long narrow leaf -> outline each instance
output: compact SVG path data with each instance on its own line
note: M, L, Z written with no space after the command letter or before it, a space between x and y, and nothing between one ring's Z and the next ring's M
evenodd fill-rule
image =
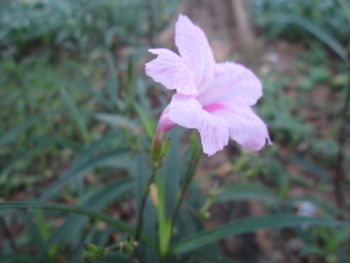
M341 224L340 222L332 218L319 218L303 217L292 215L271 215L273 216L255 217L247 218L212 229L203 231L192 235L186 238L174 245L173 250L174 254L178 254L191 251L201 247L225 238L236 235L268 228L272 228L274 229L286 227L294 227L306 224L311 225L323 225L336 226Z
M97 167L102 165L105 162L112 160L118 160L117 157L130 151L124 147L123 149L118 149L109 151L101 154L101 155L88 159L82 163L77 167L72 168L62 177L47 190L45 192L40 199L41 201L45 201L55 194L68 183L73 179L83 175L87 172L92 170Z
M278 21L282 23L291 24L293 24L307 31L316 37L322 42L325 44L339 56L342 60L347 61L347 56L345 48L328 32L323 29L309 20L303 17L293 15L285 14L279 14L273 18L274 21Z
M11 160L0 170L0 174L8 174L15 166L20 160L24 159L33 154L45 148L54 144L57 144L66 146L70 147L74 147L74 144L59 138L51 137L41 137L36 139L35 141L38 141L38 144L30 149L22 152L18 154Z
M266 187L261 184L253 183L234 183L236 184L229 185L224 188L219 195L215 198L215 202L222 202L236 200L258 200L265 203L270 204L274 204L282 202L279 196Z
M61 95L66 103L68 108L72 115L73 120L75 121L85 141L88 142L90 141L90 136L88 130L86 121L84 117L80 112L76 103L75 102L64 87L61 87L59 90Z
M0 146L11 141L11 140L15 138L16 135L28 128L40 122L45 118L50 115L54 114L58 112L58 110L52 110L54 111L45 112L31 118L25 121L20 123L13 127L8 131L0 137Z
M107 64L108 68L108 91L111 98L114 103L117 103L118 99L118 81L116 75L116 70L115 72L116 67L115 65L114 58L113 54L111 52L107 52L106 55Z
M349 1L345 0L338 0L338 1L340 4L342 8L346 14L347 19L348 17L349 23L350 21L350 5Z
M118 229L126 232L130 234L134 234L134 228L133 226L118 219L115 219L107 215L93 210L88 208L63 204L52 203L42 202L36 202L6 202L0 203L0 209L16 209L21 208L36 209L40 209L60 211L68 213L72 213L90 217L96 220L100 220Z
M79 202L79 206L97 210L99 211L104 208L107 204L128 192L130 192L133 185L133 181L129 179L120 181L107 185L96 190L84 196L83 200ZM41 255L44 255L50 248L56 244L67 244L71 241L77 236L80 236L80 232L87 221L87 218L83 218L79 216L75 215L69 215L63 224L52 233L49 239L46 243L42 248Z

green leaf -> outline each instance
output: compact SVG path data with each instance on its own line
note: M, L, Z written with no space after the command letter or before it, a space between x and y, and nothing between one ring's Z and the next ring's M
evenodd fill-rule
M93 116L98 120L101 121L113 127L114 128L119 128L124 127L130 130L131 130L135 129L138 125L136 122L124 116L116 115L117 114L103 113L98 113Z
M309 20L303 17L293 15L285 14L280 14L273 18L282 23L291 24L293 24L307 31L316 37L322 42L325 44L336 53L339 57L345 61L347 61L347 54L346 50L331 34Z
M132 235L134 232L134 226L133 226L118 219L115 219L105 214L92 210L92 209L79 206L68 205L64 204L51 203L43 202L30 201L28 202L6 202L0 203L0 209L16 209L20 208L37 209L53 210L67 213L71 213L86 216L98 220L102 221L118 229L128 233Z
M170 133L171 140L169 149L164 159L162 167L160 171L161 177L164 178L165 196L165 200L166 214L169 218L173 214L175 209L176 203L178 197L178 193L180 182L184 172L184 167L182 164L188 160L180 159L180 135L179 130L176 129Z
M32 263L33 261L33 255L25 254L0 254L0 262L10 262L14 263L16 262L23 263L27 262Z
M338 1L340 4L342 8L346 14L347 17L350 23L350 5L349 1L345 0L338 0Z
M274 204L278 203L282 201L280 197L273 192L268 188L261 184L255 183L237 183L230 185L226 186L215 198L215 202L223 202L235 200L257 200L269 204Z
M106 98L105 98L104 94L103 94L89 85L89 83L87 83L82 80L75 80L69 79L71 80L64 80L60 81L65 85L69 85L70 86L74 85L74 87L79 88L79 89L88 93L94 97L91 98L93 98L102 105L111 110L113 109L113 106L111 102Z
M105 152L97 156L93 156L87 159L78 165L73 165L73 167L67 171L63 177L62 177L47 190L44 193L40 199L41 201L45 201L58 192L61 188L67 184L73 179L83 175L89 171L90 171L97 167L102 166L104 162L108 162L112 161L117 162L120 155L124 154L129 152L129 149L116 149Z
M112 53L108 51L106 54L106 57L108 69L108 91L112 101L117 104L118 100L118 81L116 76L116 72L115 70L116 68L114 60L114 57Z
M122 134L120 131L117 131L106 134L102 137L98 139L85 148L79 152L76 159L72 165L70 169L75 169L88 160L93 157L94 154L99 151L109 149L110 147L108 146L118 145L122 140L123 139Z
M50 115L54 114L58 112L58 110L52 110L54 111L45 112L31 118L25 121L20 123L13 127L8 131L0 137L0 146L11 141L13 138L21 132L30 127L40 122L45 118Z
M15 166L20 160L24 159L37 152L51 145L56 144L67 146L73 148L74 144L71 143L61 139L53 137L41 137L39 138L35 138L35 142L36 141L38 141L38 144L30 149L26 151L21 152L15 156L12 160L8 161L6 165L4 166L0 172L1 175L7 175ZM0 178L0 184L3 179Z
M146 116L145 112L137 105L137 102L132 99L129 101L135 110L145 129L146 133L150 139L151 140L152 140L154 132L154 124L152 120Z
M211 252L206 249L202 251L198 252L192 256L198 260L198 262L205 263L237 263L237 261L235 261L224 256L222 252L220 251L216 251L216 253L209 253Z
M295 156L291 156L286 158L287 161L295 164L305 169L316 176L319 176L320 178L321 179L326 180L329 178L328 175L327 171L326 171L318 165L311 162L304 158L299 158Z
M88 130L86 121L84 117L80 112L75 102L72 98L68 93L66 89L62 86L61 86L59 90L61 95L66 103L68 108L72 115L73 120L75 121L86 143L90 141L90 136Z
M191 251L201 247L228 237L267 228L272 228L274 229L286 227L292 227L301 226L305 224L312 225L326 225L333 226L340 225L340 222L332 218L320 218L302 217L288 214L286 215L276 215L260 217L253 217L236 221L219 227L207 230L188 236L173 246L173 251L175 254L179 254Z
M118 199L121 196L131 191L133 184L133 180L128 179L126 180L120 181L113 183L107 185L91 192L86 194L83 199L79 202L79 206L89 208L89 209L100 210L102 209L111 202ZM46 244L42 249L40 254L43 255L53 246L56 244L66 244L70 241L74 240L74 237L79 236L79 233L87 222L87 218L83 218L79 216L75 215L69 215L63 224L53 232Z
M87 147L81 151L78 155L76 159L72 164L68 171L62 177L43 193L40 201L45 201L49 198L59 190L72 179L80 176L84 174L84 170L87 171L94 169L95 166L100 165L104 161L110 157L108 153L111 153L113 150L98 154L100 155L95 154L99 151L108 149L112 146L115 146L115 143L119 143L122 139L122 134L119 132L112 132L97 140ZM124 153L124 149L120 149L120 154ZM115 151L118 152L118 150Z

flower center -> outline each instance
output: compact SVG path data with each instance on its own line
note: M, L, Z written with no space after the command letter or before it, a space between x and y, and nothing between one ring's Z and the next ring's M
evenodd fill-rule
M210 113L212 113L219 110L223 109L225 107L221 104L218 103L214 103L203 107L204 110Z

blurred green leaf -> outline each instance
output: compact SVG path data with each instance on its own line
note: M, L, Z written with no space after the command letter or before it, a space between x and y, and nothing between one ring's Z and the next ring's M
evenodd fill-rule
M59 190L73 179L83 175L87 172L92 170L97 167L103 165L103 163L111 160L117 162L119 156L129 152L130 149L122 148L120 149L116 149L108 151L96 156L90 158L76 165L73 164L71 169L68 170L63 177L62 177L57 181L50 187L45 191L40 199L41 201L45 201L58 192ZM77 162L81 160L78 158Z
M161 178L164 178L165 196L165 201L166 213L169 218L173 213L176 205L176 201L178 197L178 192L181 179L183 175L183 170L184 166L182 164L186 161L181 158L180 149L180 134L178 130L174 130L170 134L171 139L169 149L164 159L162 167L160 171Z
M17 135L25 130L30 127L40 122L47 117L47 116L52 115L58 112L58 110L54 110L52 111L46 112L39 114L36 116L32 117L25 121L20 123L13 127L0 137L0 146L13 140Z
M329 179L328 173L318 165L309 161L305 158L301 158L294 156L290 156L286 158L286 159L288 162L293 163L305 169L310 172L314 175L319 177L320 179L325 180Z
M348 60L346 50L330 33L323 29L306 18L294 15L286 14L279 14L273 19L277 22L280 21L281 23L292 24L296 25L312 34L329 47L335 53L343 60L346 61Z
M132 130L136 128L138 126L136 122L133 120L124 116L114 114L106 113L96 113L95 116L95 118L113 127L114 128L119 128L124 127L130 130Z
M85 194L81 201L79 201L79 207L85 207L88 209L93 209L99 211L106 207L110 202L115 201L123 195L131 191L133 184L133 180L129 179L125 180L112 183L95 190L95 189ZM75 215L69 215L62 225L52 233L49 239L46 243L41 249L41 256L52 247L56 244L67 244L75 238L79 236L81 231L83 227L87 222L87 218L83 218L79 216Z
M234 184L226 186L220 192L215 198L215 202L223 202L237 200L257 200L267 204L276 204L282 202L281 198L268 188L261 184L257 183L234 183Z
M18 262L21 263L29 262L32 263L33 261L33 256L29 254L21 254L18 253L14 254L0 254L0 262L11 263L9 262L14 263Z
M292 227L301 226L305 224L312 225L319 225L338 226L343 224L332 218L319 218L303 217L292 215L271 215L273 216L257 217L243 219L211 229L196 233L187 237L173 245L173 251L175 254L179 254L192 251L201 247L225 238L262 229L271 228L276 229L286 227Z
M350 23L350 5L349 1L345 0L338 0L338 1L340 4L342 8L346 14L347 17Z
M152 140L154 132L154 125L153 120L147 117L145 113L137 104L137 102L132 99L131 98L131 103L137 114L145 129L146 133L150 139L151 140Z
M86 143L90 143L90 136L85 118L80 112L77 105L74 100L68 93L66 89L62 86L59 90L61 95L66 103L68 108L72 115L73 120L74 120L79 128L83 138Z
M77 206L62 204L51 203L32 201L26 202L22 202L4 202L0 203L0 209L16 209L20 208L35 209L39 209L52 210L59 211L67 213L72 213L80 215L89 217L96 220L100 220L118 229L126 232L130 234L134 234L134 227L131 225L118 219L115 219L107 215L93 210L88 208Z
M38 145L35 146L26 151L21 152L15 155L15 157L9 161L7 163L0 171L0 175L7 175L15 166L18 162L30 156L31 155L36 153L43 149L44 149L50 146L50 145L57 144L70 147L75 147L74 143L71 143L62 139L53 137L41 137L39 138L35 138L35 141L38 141ZM2 182L2 177L0 177L0 185ZM29 141L34 141L34 139L33 139Z
M111 96L111 100L116 104L118 105L118 82L116 72L116 68L114 60L116 60L115 59L112 52L108 51L106 53L106 57L108 69L108 83L107 88L108 86L109 95Z

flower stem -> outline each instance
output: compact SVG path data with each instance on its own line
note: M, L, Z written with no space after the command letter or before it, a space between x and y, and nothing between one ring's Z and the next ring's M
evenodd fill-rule
M151 185L154 181L156 177L161 166L162 161L167 151L169 145L169 141L163 141L163 133L156 133L154 137L152 142L150 155L152 164L152 171L144 189L142 197L140 206L134 239L137 241L139 241L142 232L143 224L143 217L146 204L147 198L149 194Z
M158 232L159 246L159 250L160 260L163 260L167 255L169 251L169 246L171 235L172 225L170 219L167 218L166 211L165 197L164 186L162 178L158 174L156 177L157 193L157 197L158 203L156 206L158 217Z

